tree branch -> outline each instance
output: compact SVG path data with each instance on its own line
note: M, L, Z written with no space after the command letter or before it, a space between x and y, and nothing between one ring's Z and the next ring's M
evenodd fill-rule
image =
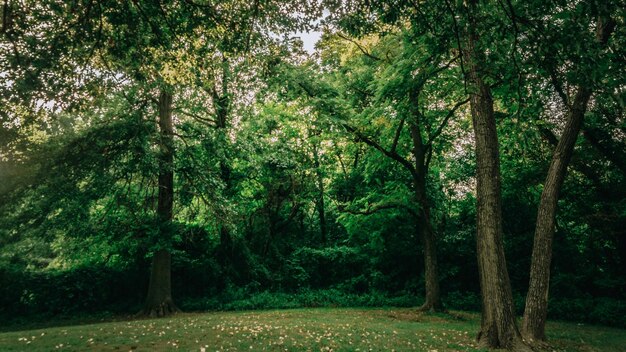
M449 68L457 59L461 58L461 55L457 55L447 62L444 66L438 67L432 71L428 73L425 77L425 81L433 77L440 72L444 71L444 70Z
M401 119L400 123L396 131L392 145L391 150L392 153L395 153L400 135L404 125L405 119L403 119L405 118Z
M569 104L569 100L567 95L564 91L562 86L557 77L556 73L555 68L551 67L549 69L548 67L550 78L550 80L553 87L561 99L565 106L569 109L570 105Z
M453 21L455 38L457 43L457 48L459 53L460 59L460 66L464 79L464 89L467 94L467 80L466 78L467 74L465 68L464 61L462 53L463 53L462 48L459 28L454 10L453 10L449 0L445 0L446 6L452 17Z
M356 45L359 50L365 55L370 58L376 61L382 60L378 57L365 50L365 48L356 41L340 33L337 33L338 36L343 39L352 43Z
M298 82L298 84L305 92L311 98L315 96L310 88L306 86L301 82Z
M456 103L451 110L449 110L447 115L446 115L437 129L433 134L429 136L429 140L426 144L428 149L429 148L430 148L435 139L442 133L444 128L447 124L449 120L459 108L469 102L470 98L466 98L466 99Z
M392 209L402 209L406 210L413 216L417 218L419 216L416 210L406 204L390 202L391 203L381 203L373 205L369 203L365 210L357 210L349 209L344 206L339 204L337 207L340 212L348 213L355 215L371 215L378 212L385 210Z
M394 150L393 152L385 149L378 143L365 135L352 126L346 123L343 123L344 128L355 135L358 139L370 146L378 150L386 156L396 161L410 171L412 175L416 175L417 171L411 162L410 162L398 154Z
M189 112L184 110L180 108L175 108L174 111L182 114L183 115L190 117L209 126L214 127L217 125L217 122L213 119L205 117L201 117L200 115Z
M378 150L386 156L398 162L403 166L414 176L418 173L416 169L411 162L399 155L393 147L392 150L388 150L381 146L380 144L364 134L356 128L345 122L342 122L343 127L349 132L355 135L359 140L372 147ZM302 88L309 97L315 97L314 92L302 82L296 83Z

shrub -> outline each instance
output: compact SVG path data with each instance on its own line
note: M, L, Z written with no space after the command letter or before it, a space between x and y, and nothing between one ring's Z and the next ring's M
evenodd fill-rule
M595 298L588 296L580 298L565 298L567 299L554 298L550 299L548 310L548 317L551 319L557 319L575 321L619 327L623 328L626 327L626 302L616 299L603 297Z
M480 311L481 309L481 299L479 294L472 292L461 292L455 291L447 294L443 299L444 305L448 308L461 310Z

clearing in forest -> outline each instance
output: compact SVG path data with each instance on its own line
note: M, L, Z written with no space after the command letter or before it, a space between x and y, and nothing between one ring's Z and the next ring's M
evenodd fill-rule
M361 309L326 309L308 309L232 312L189 313L179 314L169 318L120 321L84 325L62 326L0 333L0 351L236 351L476 351L475 334L479 327L479 314L453 311L448 314L423 314L407 308ZM623 351L626 344L626 330L569 323L551 322L548 326L548 336L552 345L551 351Z

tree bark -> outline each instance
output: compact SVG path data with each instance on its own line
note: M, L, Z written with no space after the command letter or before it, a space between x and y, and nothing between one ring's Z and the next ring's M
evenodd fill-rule
M161 317L173 314L180 311L173 302L171 291L171 253L167 250L158 250L153 256L149 288L148 293L144 307L140 314L152 317Z
M510 283L505 258L502 236L501 185L498 141L491 93L490 88L483 80L480 70L485 55L475 47L478 37L476 33L476 22L474 16L475 2L467 9L469 15L467 45L463 53L466 63L468 88L470 95L471 114L475 138L477 191L477 252L482 303L481 329L478 335L479 346L489 348L503 348L517 350L529 350L522 339L516 323Z
M170 226L173 214L173 185L174 181L173 164L174 153L172 111L172 94L163 89L159 97L159 106L160 149L159 162L158 196L157 214L159 225L160 236L170 238ZM171 253L166 249L159 249L153 254L151 273L147 297L144 307L140 314L155 317L170 315L179 311L173 301L171 291Z
M531 343L545 340L545 324L546 320L549 290L550 268L552 253L552 240L554 235L555 219L559 194L566 175L567 168L572 155L577 137L581 128L587 103L591 95L591 90L582 88L577 92L563 133L555 149L545 182L538 210L531 263L529 291L527 295L522 329L525 339Z
M569 109L567 121L561 137L554 151L544 185L538 209L531 262L529 288L527 295L522 326L522 333L527 341L532 344L542 343L546 340L545 331L549 293L550 270L552 255L552 242L554 237L557 206L560 190L566 176L568 166L570 162L578 135L583 124L583 120L592 91L590 87L580 85ZM609 19L598 18L596 40L601 44L606 44L614 26L613 22Z
M431 225L428 206L422 204L420 211L420 221L421 233L424 249L425 281L425 301L419 310L424 311L439 311L443 310L440 297L440 291L438 271L437 246L437 240Z
M477 179L477 251L482 301L482 310L481 329L478 335L480 345L489 348L502 348L513 349L518 345L523 344L516 324L510 284L505 258L502 237L501 193L498 144L495 121L490 90L478 76L476 72L476 67L470 67L470 75L473 79L477 92L471 93L471 108L476 147Z
M424 269L425 281L425 300L419 311L439 311L443 310L440 297L440 291L438 271L437 248L437 241L431 224L430 207L427 195L426 184L426 178L428 171L425 148L419 127L419 111L417 102L416 91L411 96L414 121L409 122L409 128L413 144L413 148L412 152L415 159L415 171L417 172L412 173L416 201L419 206L418 219L419 234L423 244Z

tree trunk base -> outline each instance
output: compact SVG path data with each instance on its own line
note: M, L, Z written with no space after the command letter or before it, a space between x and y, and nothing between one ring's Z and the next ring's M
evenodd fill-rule
M148 305L141 310L137 315L138 316L149 317L153 318L169 316L178 313L182 311L174 304L172 300L168 300L158 304L154 304Z
M442 312L447 312L447 310L440 304L433 304L429 302L425 302L423 305L418 308L417 309L418 312L425 312L429 313Z
M553 350L551 345L544 339L534 338L535 337L530 337L522 333L523 338L525 343L532 347L534 349L532 350L542 351L547 350L545 351L551 350L549 351Z
M508 341L496 341L499 339L495 336L490 336L489 332L485 333L482 330L477 337L478 347L486 349L500 349L500 348L515 352L532 352L535 350L521 338L518 336L513 337Z

